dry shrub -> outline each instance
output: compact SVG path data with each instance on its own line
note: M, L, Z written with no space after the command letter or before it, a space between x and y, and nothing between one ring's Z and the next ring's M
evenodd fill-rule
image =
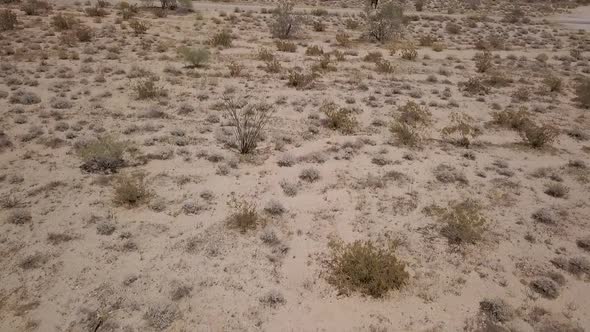
M229 73L231 77L237 77L241 76L243 71L244 67L243 65L235 61L233 61L228 64Z
M296 52L297 47L295 43L279 40L278 39L275 43L276 46L278 51L284 52L288 52L292 53Z
M481 240L485 225L487 221L481 210L479 203L473 200L467 200L459 202L451 202L446 208L442 208L435 206L430 208L430 212L437 217L438 221L445 224L441 229L441 234L446 237L449 243L455 245L474 244Z
M295 70L290 70L288 77L288 86L294 87L298 89L308 89L312 87L315 79L316 78L316 74L312 72L310 73L303 73L299 71Z
M345 134L352 134L358 125L358 122L353 114L352 110L345 108L338 107L334 102L326 102L320 107L320 111L326 115L327 119L327 126L332 129L340 131Z
M26 15L31 15L29 16L38 15L42 12L50 11L51 7L51 6L48 2L44 1L36 0L29 0L27 1L21 5L21 10L25 12Z
M451 139L459 145L466 147L470 146L471 141L481 134L481 130L474 125L474 119L468 115L464 113L459 113L453 112L450 116L451 122L448 126L444 127L441 131L444 137Z
M137 95L137 98L141 100L146 99L156 99L162 97L167 97L167 91L161 87L157 85L153 79L149 78L147 79L143 79L138 81L133 87Z
M258 51L257 56L258 60L265 61L265 62L274 60L274 54L269 50L265 48L260 48Z
M401 56L403 59L412 61L416 60L416 59L418 55L416 47L413 44L409 43L407 44L401 48Z
M7 9L4 9L0 10L0 31L6 31L15 29L15 28L18 23L17 16L13 11Z
M146 33L148 29L148 25L144 22L139 20L133 20L129 21L129 26L134 32L137 35Z
M391 74L395 72L395 66L391 64L392 63L386 60L381 60L376 62L375 63L375 71L386 74Z
M255 150L258 143L262 138L265 130L276 110L270 105L265 103L254 103L250 104L243 100L238 100L225 95L223 103L223 110L234 128L234 141L233 143L241 154L251 153Z
M124 153L127 148L127 144L116 140L109 136L104 136L82 145L75 150L78 156L83 162L81 168L85 171L92 173L115 173L120 168L124 166L125 162L123 158Z
M485 85L482 81L482 80L476 77L472 77L467 80L467 81L463 82L459 82L458 87L463 91L469 94L470 95L484 95L490 92L490 88Z
M350 244L346 244L335 242L330 242L331 252L331 257L328 263L328 272L327 281L338 289L339 293L346 294L356 292L376 298L380 298L386 295L390 290L398 290L407 284L409 277L409 273L405 270L406 264L398 259L395 253L395 246L392 242L387 248L375 245L372 241L357 241Z
M78 23L78 22L74 17L60 13L52 17L52 24L56 29L61 31L66 30L70 30L74 28Z
M551 125L543 124L545 125L537 125L531 122L529 122L521 128L519 132L520 135L525 142L534 148L541 148L555 141L559 135L559 130L555 127Z
M230 31L224 30L223 30L212 37L209 42L212 46L224 47L225 48L231 47L233 37L232 36Z
M390 0L375 10L371 10L371 6L367 6L364 14L365 18L368 35L377 41L382 43L391 39L396 35L400 35L404 24L403 7Z
M305 54L309 56L317 56L325 54L322 48L316 45L309 46L306 50Z
M338 32L335 37L337 44L342 47L349 47L351 43L350 39L350 35L344 32Z
M491 52L486 50L482 53L477 53L474 58L476 67L476 71L479 73L483 73L487 72L491 69L493 65L492 60L492 56Z
M107 15L108 15L108 13L105 9L101 7L98 4L93 7L89 7L85 9L85 13L90 17L103 17Z
M530 121L530 114L525 108L521 108L518 110L513 110L507 109L503 111L493 112L491 117L493 118L492 123L499 126L510 129L519 130L525 127Z
M295 16L293 11L294 7L294 3L287 1L283 1L277 5L273 12L272 21L270 25L271 33L273 37L282 39L286 39L297 33L300 27L300 20Z
M555 75L551 74L547 75L543 80L544 85L546 86L549 92L555 92L559 93L562 92L563 88L563 82L561 78Z
M115 204L129 207L133 207L148 202L153 193L149 190L145 174L141 173L134 173L132 174L120 174L115 180L113 188L114 192L113 200Z
M590 78L584 78L577 84L575 92L576 96L576 100L581 107L586 108L590 108Z
M196 48L182 47L177 51L189 65L189 67L194 68L203 66L209 59L210 55L209 51L204 48Z
M259 214L255 203L244 200L238 200L235 196L227 203L232 212L227 220L227 224L229 228L234 229L238 229L241 233L245 233L249 230L254 230L260 225L264 223L264 220Z
M399 107L398 112L400 113L395 118L390 125L390 131L402 144L410 146L416 146L420 144L422 140L426 137L427 131L432 122L432 114L427 108L421 107L413 101L409 101L403 106Z

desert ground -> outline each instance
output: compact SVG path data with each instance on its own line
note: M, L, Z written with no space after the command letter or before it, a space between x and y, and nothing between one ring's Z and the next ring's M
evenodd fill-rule
M380 1L375 8L359 0L277 2L273 0L206 2L159 2L0 0L0 331L581 331L590 330L590 7L589 1L441 0Z

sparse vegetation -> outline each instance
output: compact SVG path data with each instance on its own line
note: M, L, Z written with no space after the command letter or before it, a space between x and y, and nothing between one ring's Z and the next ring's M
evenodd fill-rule
M449 244L458 245L474 244L482 239L485 226L488 221L481 211L482 209L479 203L473 200L466 200L458 202L451 202L445 209L437 206L431 207L428 212L437 217L438 221L444 224L441 229L441 234L448 239Z
M289 1L281 1L273 11L273 16L272 21L270 25L272 36L278 38L282 39L286 39L291 37L298 32L300 26L299 19L295 15L293 11L294 3Z
M145 174L138 172L130 174L122 174L117 176L114 182L113 189L114 195L113 200L115 204L128 207L134 207L148 202L153 195L150 189L149 189Z
M425 137L426 139L427 131L432 122L431 118L432 116L430 112L427 108L421 107L411 100L403 106L399 107L398 111L399 115L397 115L390 125L390 131L402 145L415 146L419 145Z
M377 41L382 43L388 41L397 35L401 35L404 22L403 8L394 2L390 1L385 3L381 6L374 10L372 10L368 6L365 12L366 27L369 35Z
M209 61L210 54L208 50L204 48L196 48L182 47L177 51L189 65L189 67L196 68L201 67Z
M227 220L227 224L230 228L239 230L241 233L245 233L250 230L255 230L259 226L264 223L264 219L258 214L256 205L252 202L245 200L241 200L234 197L228 202L228 205L232 211L230 215Z
M444 137L452 139L457 144L465 147L469 147L471 143L475 138L481 134L481 130L474 125L474 121L471 117L464 113L451 113L450 118L451 122L448 126L444 127L441 131Z
M327 125L329 128L341 131L343 133L348 134L353 133L355 129L358 125L358 123L353 113L350 109L339 107L335 103L331 102L325 102L320 108L320 112L324 113L327 118Z
M83 162L81 169L90 173L116 173L118 169L124 166L125 162L123 158L124 153L127 147L126 143L118 141L112 137L108 136L104 136L95 140L82 144L76 151L78 155Z

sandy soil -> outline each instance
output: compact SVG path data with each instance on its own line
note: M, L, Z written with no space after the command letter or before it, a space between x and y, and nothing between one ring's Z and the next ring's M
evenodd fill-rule
M575 97L579 86L590 74L590 34L584 31L589 7L575 8L573 1L522 3L523 14L514 11L514 1L484 1L475 9L448 1L427 1L422 13L408 0L406 14L411 17L401 37L381 44L368 37L360 2L336 1L321 3L328 13L315 11L314 2L299 2L296 11L302 29L285 41L294 45L295 52L279 51L269 28L274 2L225 3L193 2L193 12L167 11L165 16L151 8L141 8L127 20L114 2L102 17L91 17L83 10L94 5L61 0L50 10L27 16L18 4L0 4L17 14L18 25L0 34L0 331L584 331L590 329L590 225L589 110ZM345 292L332 282L333 242L369 241L383 248L391 241L408 274L407 283L376 298L357 291ZM254 150L244 155L237 151L225 96L252 103L265 102L275 110ZM458 241L448 234L449 220L433 211L453 211L456 202L472 202L484 221L473 240ZM432 115L417 145L408 145L390 129L399 123L408 101ZM257 219L245 233L235 229L235 202L254 204ZM210 50L206 64L192 68L181 53L184 47ZM330 101L352 120L351 128L335 127L324 110ZM467 130L468 147L453 135L444 135L463 114L459 128ZM294 86L289 82L295 73L316 73L310 85ZM99 165L96 156L121 146L121 157ZM70 29L60 29L54 18L61 13L77 20ZM554 138L537 147L526 138L541 131ZM212 39L222 31L230 31L231 45L215 45ZM138 187L122 186L136 173L144 176ZM500 122L501 115L520 114L527 120ZM132 27L135 20L146 23L147 31L136 33ZM148 82L155 87L146 99L140 94ZM487 68L478 71L479 59L489 55ZM92 32L88 40L82 40L84 30ZM463 221L460 211L450 217Z

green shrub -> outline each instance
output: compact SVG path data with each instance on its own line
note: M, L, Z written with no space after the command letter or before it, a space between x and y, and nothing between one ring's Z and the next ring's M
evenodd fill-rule
M334 242L330 243L331 251L331 256L328 263L328 271L327 281L338 289L339 293L346 294L356 292L376 298L380 298L386 295L390 290L399 290L407 284L409 278L409 274L405 269L406 264L398 259L395 253L395 246L391 243L388 248L384 248L377 246L371 241L357 241L350 244L345 244Z
M129 207L137 206L148 202L152 195L151 191L149 190L145 176L143 173L135 173L131 174L122 174L116 177L113 188L114 192L113 202L117 205L121 205Z
M320 112L324 113L327 118L327 126L332 129L340 131L345 134L352 134L358 125L358 122L353 114L352 110L345 108L341 108L333 102L328 102L323 104L320 108Z
M200 67L204 65L209 59L210 54L208 50L204 48L196 48L182 47L177 51L189 65L189 67L195 68L196 67Z

